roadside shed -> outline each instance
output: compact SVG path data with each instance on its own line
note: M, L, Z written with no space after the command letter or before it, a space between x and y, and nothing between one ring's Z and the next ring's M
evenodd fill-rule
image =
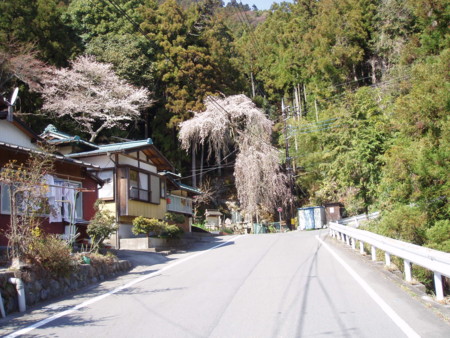
M298 220L299 224L298 228L301 230L305 230L318 229L322 228L325 223L325 208L321 206L311 206L313 207L298 208Z
M326 203L325 205L326 223L332 222L336 222L342 219L342 215L344 210L344 206L340 203Z
M220 227L221 223L221 217L224 215L218 210L214 210L210 209L209 211L208 208L205 212L205 219L206 225L207 227L216 228Z

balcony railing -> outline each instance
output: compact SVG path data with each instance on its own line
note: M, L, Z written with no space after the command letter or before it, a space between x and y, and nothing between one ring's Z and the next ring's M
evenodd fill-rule
M167 210L171 212L175 212L187 214L191 215L193 214L192 207L192 199L190 198L183 197L169 194L167 198L171 201L167 205Z

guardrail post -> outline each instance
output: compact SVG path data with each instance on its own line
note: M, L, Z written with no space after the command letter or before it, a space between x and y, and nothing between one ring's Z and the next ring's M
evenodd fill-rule
M350 246L350 238L347 234L346 237L346 244Z
M390 253L386 252L385 253L385 264L388 268L391 264Z
M363 255L364 253L364 244L361 240L359 243L360 243L360 254Z
M376 261L376 247L372 245L371 250L372 261Z
M405 279L407 282L411 282L412 280L411 266L411 262L407 260L404 260L404 267L405 275Z
M354 238L351 239L352 249L355 250L356 250L356 239Z
M444 299L443 288L442 277L440 273L436 272L434 272L434 279L436 298L438 300L442 300Z

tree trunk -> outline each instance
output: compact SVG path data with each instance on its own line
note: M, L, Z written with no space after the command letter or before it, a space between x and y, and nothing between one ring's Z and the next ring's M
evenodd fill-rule
M255 85L253 76L253 72L251 72L251 78L252 94L252 98L254 99L256 95L255 89Z

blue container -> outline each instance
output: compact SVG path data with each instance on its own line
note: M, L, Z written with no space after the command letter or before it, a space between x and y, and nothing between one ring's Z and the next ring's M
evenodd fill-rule
M312 207L298 208L298 223L299 221L298 228L301 230L305 230L318 229L322 228L323 224L325 224L325 208L320 206L314 206Z

